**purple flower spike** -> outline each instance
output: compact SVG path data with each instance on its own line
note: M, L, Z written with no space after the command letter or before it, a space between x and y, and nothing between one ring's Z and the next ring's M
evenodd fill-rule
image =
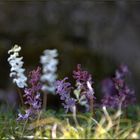
M84 94L86 97L87 103L85 104L86 110L89 110L89 106L91 106L90 104L90 100L91 100L95 99L94 94L94 88L93 90L92 85L93 83L91 74L87 73L89 72L87 71L82 70L80 63L79 65L78 63L77 68L74 72L73 70L73 77L76 81L77 90L78 88L81 92L80 96L82 96Z
M41 70L39 66L37 69L38 70L34 70L29 73L29 79L30 77L29 84L32 86L29 88L25 88L24 93L25 91L25 93L24 97L26 97L26 101L25 103L29 105L35 109L39 108L38 109L41 107L40 103L41 105L40 100L40 95L39 90L41 89L41 85L39 81L40 79L40 75L41 77L40 72Z
M111 90L107 92L110 94L106 94L102 100L102 104L106 106L114 108L118 107L121 101L122 101L122 105L123 107L127 107L130 104L134 104L136 101L135 92L129 88L127 84L126 83L125 78L129 72L128 67L124 65L121 65L119 69L117 71L116 69L115 77L110 81L111 85L111 89L109 86L105 88L107 88Z
M86 90L87 88L87 82L88 80L91 84L92 83L92 79L91 74L90 75L87 71L83 71L80 64L77 65L77 70L74 70L73 73L73 77L76 81L76 83L77 83L81 86L79 87Z
M63 100L64 100L70 97L70 93L72 89L72 87L70 83L65 81L68 79L67 77L62 80L57 80L56 83L56 88L57 86L56 90L56 94L59 94L62 101Z
M75 106L75 102L74 98L71 98L70 95L71 91L73 88L69 82L66 82L66 81L68 78L67 77L62 80L57 80L56 83L56 94L58 94L59 95L61 100L65 102L65 103L62 104L66 110L67 113L69 109L71 111L72 111L72 107Z
M36 113L40 110L42 102L41 104L40 94L39 92L41 89L41 85L39 81L40 81L40 75L41 77L40 72L41 70L39 66L37 69L38 70L34 70L29 73L29 77L30 79L28 83L29 83L30 87L31 88L25 88L24 92L25 92L24 96L26 101L25 100L25 104L29 105L29 109L25 111L27 112L23 115L19 113L19 116L17 120L25 120L35 116Z

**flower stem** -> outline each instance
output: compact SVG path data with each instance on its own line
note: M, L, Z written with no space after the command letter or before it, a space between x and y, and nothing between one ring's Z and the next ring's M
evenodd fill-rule
M94 116L93 107L93 97L91 97L90 100L90 112L92 116Z
M44 94L43 99L43 109L46 110L47 104L47 93L44 92L43 96Z
M24 103L21 91L18 87L17 89L20 99L22 108L24 105Z
M73 115L73 118L75 122L76 126L79 126L79 124L77 120L76 113L76 106L73 106L73 113L72 111Z

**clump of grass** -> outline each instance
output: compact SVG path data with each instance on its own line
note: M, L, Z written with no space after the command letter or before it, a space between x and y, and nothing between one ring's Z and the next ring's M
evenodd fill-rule
M139 139L140 137L140 120L139 122L138 117L137 115L137 120L131 116L131 118L124 115L128 112L124 112L120 107L117 111L113 110L108 110L104 106L102 110L95 110L95 115L94 119L93 116L89 113L67 114L62 114L62 112L56 112L52 110L44 111L40 112L38 115L36 120L32 121L29 120L17 122L16 120L16 116L14 116L12 112L7 113L3 114L0 118L0 138L8 138L12 139L17 138L40 139L51 139L49 138L56 139L54 138L61 139L72 139L70 138L79 139ZM135 107L136 112L138 107ZM129 111L130 112L131 108Z
M63 121L58 119L57 121L52 121L52 125L47 122L49 120L45 120L47 125L48 123L50 127L49 132L50 132L49 135L45 135L46 137L51 138L61 138L68 139L72 138L79 139L117 139L136 138L140 138L139 134L140 130L140 122L133 123L133 120L128 119L121 116L122 114L122 112L120 108L115 114L112 114L110 115L105 107L103 107L103 113L105 113L100 116L100 120L98 121L97 122L90 114L84 115L77 115L76 118L78 122L79 123L75 122L75 118L71 115L65 115L64 114L65 118ZM48 126L47 129L44 131L48 132ZM41 120L39 120L44 122L45 122L45 121ZM73 122L72 120L71 118L73 118ZM38 124L40 124L39 121Z

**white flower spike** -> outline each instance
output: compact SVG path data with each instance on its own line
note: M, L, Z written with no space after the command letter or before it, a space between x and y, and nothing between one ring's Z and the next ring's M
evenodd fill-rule
M43 83L42 90L45 91L53 93L55 93L55 83L57 76L56 74L58 61L56 58L58 55L58 53L56 49L50 50L48 50L48 49L44 51L44 53L40 58L40 62L42 65L42 73L43 73L41 77L41 82Z
M13 82L16 83L19 88L23 88L27 86L26 82L27 80L27 78L24 74L25 69L23 68L22 67L24 63L23 60L22 62L23 57L19 57L19 53L21 49L21 47L17 45L13 45L15 46L10 50L9 49L8 54L10 54L10 58L9 56L8 61L11 67L10 72L10 77L14 78L13 79Z

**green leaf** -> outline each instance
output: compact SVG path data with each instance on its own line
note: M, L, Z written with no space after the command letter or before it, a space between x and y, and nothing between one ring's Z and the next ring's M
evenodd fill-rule
M80 89L76 89L75 91L74 89L74 95L77 97L75 98L79 100L79 98L81 90Z
M80 105L85 105L87 103L86 96L84 95L82 95L79 100Z

